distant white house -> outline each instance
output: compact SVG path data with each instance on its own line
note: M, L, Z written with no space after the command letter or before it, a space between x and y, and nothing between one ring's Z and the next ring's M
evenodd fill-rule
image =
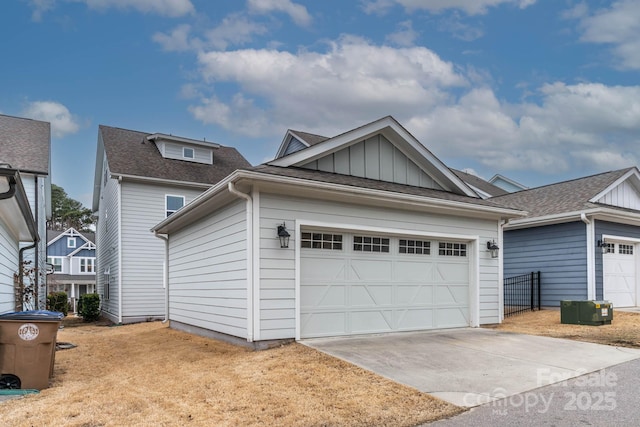
M47 283L48 293L62 291L67 293L72 311L77 311L77 301L81 295L95 292L96 267L96 247L94 243L95 237L93 232L79 232L72 227L64 231L47 230L47 261L53 271L47 277Z
M24 118L0 115L0 163L5 169L19 171L21 187L29 203L30 210L39 240L33 241L24 241L20 244L21 256L24 261L30 261L35 270L33 277L33 285L37 291L38 299L35 305L43 310L46 306L46 220L51 217L50 142L50 124L46 122Z
M502 225L509 219L522 217L525 213L483 199L392 117L386 117L330 138L291 130L286 133L275 160L260 166L235 171L179 211L153 227L155 234L167 238L168 280L168 315L171 327L261 346L277 340L475 326L502 321L502 253L488 248L502 245Z
M175 212L235 170L251 166L235 149L210 142L156 133L154 134L99 125L92 211L97 215L96 238L96 275L97 291L101 296L102 314L117 324L164 318L166 314L164 280L165 244L150 232L151 227Z

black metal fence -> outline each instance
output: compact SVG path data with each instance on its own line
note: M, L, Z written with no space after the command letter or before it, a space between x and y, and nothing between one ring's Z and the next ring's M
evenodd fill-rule
M540 292L541 274L540 271L504 279L504 316L506 317L529 311L540 310Z

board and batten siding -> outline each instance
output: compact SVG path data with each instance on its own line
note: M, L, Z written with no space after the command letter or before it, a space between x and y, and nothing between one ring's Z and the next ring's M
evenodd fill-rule
M602 240L602 235L607 235L623 237L628 237L632 239L640 239L640 227L635 227L637 226L609 222L607 221L595 220L595 236L593 244L598 249L596 245L598 240ZM597 300L601 300L604 298L603 293L603 255L601 251L596 249L595 254L596 297Z
M6 226L2 220L0 220L0 313L10 312L14 311L14 275L18 270L18 257L19 245L16 239Z
M640 210L640 197L637 190L633 184L626 180L597 200L596 202L630 209Z
M488 240L498 240L498 226L496 220L487 220L367 206L351 205L343 203L293 197L260 192L260 199L260 340L295 338L295 250L298 238L294 234L296 220L386 228L390 228L406 230L406 235L411 236L416 232L474 236L479 236L481 245ZM479 307L481 324L499 323L498 289L498 259L492 259L487 251L479 247ZM280 248L279 241L276 235L276 227L284 221L291 235L289 248ZM475 250L470 246L469 251L472 257Z
M205 190L165 185L154 185L135 182L123 181L121 185L121 202L122 286L122 310L123 322L137 321L149 318L165 318L164 264L165 256L165 245L162 240L154 236L150 229L166 218L166 195L184 196L186 205Z
M205 218L190 225L170 235L169 244L169 320L247 339L247 241L246 202L239 200L216 211Z
M504 230L504 277L508 278L536 271L541 271L541 305L546 306L559 306L561 300L586 300L588 295L586 226L582 221L572 222L525 229L511 230Z
M367 178L396 183L436 189L443 189L432 178L421 170L418 165L411 160L383 136L379 134L372 137L302 166L309 169Z
M118 257L119 249L119 209L118 190L119 184L117 180L109 178L105 182L102 178L101 187L101 198L99 206L98 219L96 230L96 292L100 295L103 314L113 321L118 323L118 300L119 284L118 280L120 268ZM109 282L109 300L106 299L106 290L107 278ZM109 270L108 278L104 273ZM105 160L105 168L108 167Z

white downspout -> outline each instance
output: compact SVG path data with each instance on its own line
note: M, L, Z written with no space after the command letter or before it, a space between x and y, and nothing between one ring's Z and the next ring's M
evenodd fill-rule
M498 274L499 290L498 294L499 304L499 314L500 324L504 318L504 248L504 227L509 223L509 219L504 220L498 220L498 243L501 248L499 252L498 263Z
M122 176L118 176L118 190L117 194L118 202L118 255L117 253L118 261L118 323L122 325L123 317L123 310L122 279L123 275L122 273L123 267L122 262Z
M250 343L254 341L253 312L254 305L253 290L254 285L253 276L253 199L247 194L240 191L235 187L234 183L230 181L228 184L228 189L230 193L246 200L246 217L247 239L247 309L247 339Z
M586 224L586 234L587 256L587 289L588 293L587 298L589 300L595 300L596 295L595 272L595 251L593 243L595 238L595 227L594 222L587 217L585 213L580 213L580 220Z
M160 234L154 231L154 236L158 238L163 240L165 245L165 256L163 268L163 286L165 290L165 317L162 323L166 323L169 319L169 240L168 235L164 234Z

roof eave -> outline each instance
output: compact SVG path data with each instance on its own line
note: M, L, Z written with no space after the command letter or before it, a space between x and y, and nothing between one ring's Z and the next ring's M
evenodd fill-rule
M175 213L155 226L150 230L158 234L165 234L170 231L171 225L207 203L209 199L222 192L226 191L229 182L237 182L241 180L259 181L263 183L268 183L311 188L319 190L326 190L334 194L341 193L350 195L371 201L381 200L400 203L425 208L436 208L444 211L469 213L470 212L486 214L504 219L519 218L526 216L526 212L510 208L483 205L447 200L424 196L414 195L383 190L371 189L340 184L329 183L285 176L281 176L253 171L237 170Z

